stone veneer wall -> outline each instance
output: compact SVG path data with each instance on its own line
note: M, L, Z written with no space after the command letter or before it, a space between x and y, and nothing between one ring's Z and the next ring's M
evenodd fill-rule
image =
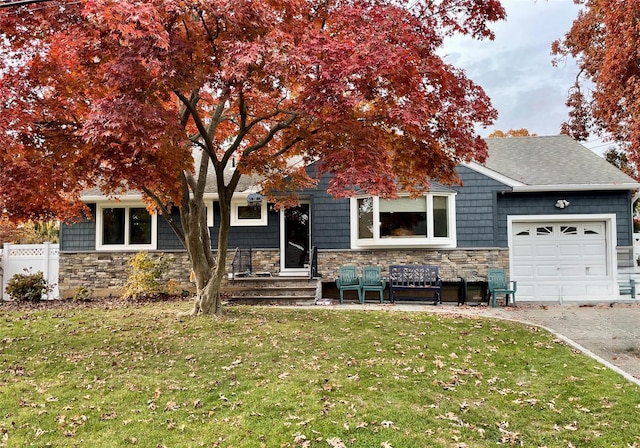
M61 297L65 298L72 297L78 288L84 287L92 290L95 296L106 296L112 294L117 295L121 293L128 276L128 260L138 252L61 252L59 259L59 288ZM194 286L189 282L190 266L186 252L169 253L151 252L150 254L155 258L165 255L173 257L174 261L170 265L168 279L176 282L178 288L190 288Z
M398 249L380 249L378 250L320 250L318 254L318 263L323 282L331 282L336 278L340 266L349 264L359 266L380 266L386 275L390 264L429 264L439 266L441 278L446 281L456 281L463 276L469 281L485 279L488 267L498 267L509 269L508 249L456 249L452 250ZM72 297L79 287L91 288L96 296L117 295L121 293L127 278L127 261L138 252L64 252L60 254L59 277L59 289L62 297ZM193 284L189 282L190 264L186 251L174 252L150 252L153 257L170 256L175 260L170 265L168 280L172 281L178 290L193 290ZM278 273L280 264L279 249L262 249L252 251L253 272ZM231 263L233 255L232 250L227 257L227 271L231 273Z
M319 251L318 258L319 269L324 279L329 280L335 279L338 274L339 267L343 265L370 266L380 266L384 275L388 275L388 266L394 264L416 264L435 265L439 267L439 274L444 281L458 281L461 276L470 281L486 279L488 269L496 267L508 270L509 266L509 254L508 249L455 249L451 250L417 249L381 249L378 250L323 251Z

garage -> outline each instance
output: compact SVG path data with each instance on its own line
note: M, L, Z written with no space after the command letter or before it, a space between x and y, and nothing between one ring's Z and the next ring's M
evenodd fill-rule
M512 280L518 280L518 291L516 295L518 301L551 302L560 303L567 301L589 301L610 299L614 295L615 271L615 255L611 220L593 220L592 216L590 220L536 221L526 221L512 220L510 228L510 256Z

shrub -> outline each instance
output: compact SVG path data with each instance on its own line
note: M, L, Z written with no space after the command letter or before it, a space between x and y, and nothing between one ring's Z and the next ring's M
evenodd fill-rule
M49 285L42 272L40 271L32 273L30 269L25 269L23 274L18 273L12 276L9 280L5 289L5 292L13 299L17 301L39 301L52 290L52 286Z
M142 297L159 295L167 292L168 287L167 283L162 280L166 274L170 263L174 259L165 257L153 258L143 252L139 252L128 261L129 269L128 279L125 285L125 290L123 297L129 299L137 299Z
M73 301L90 301L92 298L93 292L92 290L85 287L79 287L74 291Z

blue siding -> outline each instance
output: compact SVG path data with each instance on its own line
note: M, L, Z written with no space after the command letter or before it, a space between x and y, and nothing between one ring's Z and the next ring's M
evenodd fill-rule
M456 216L457 248L476 248L497 247L496 240L496 227L499 222L495 212L495 205L497 192L511 189L499 182L464 166L459 166L458 171L463 183L461 186L454 186L453 189L457 192L456 199Z
M507 232L507 215L610 214L616 214L618 246L632 246L632 223L631 192L597 192L513 193L508 186L462 165L458 169L463 185L450 187L457 191L456 204L457 248L506 248L508 243ZM300 193L300 198L310 201L312 217L311 233L312 243L320 249L350 249L350 200L342 198L337 199L326 193L330 177L324 175L317 187ZM230 227L229 248L280 248L280 213L269 210L268 215L268 224L264 226ZM95 220L85 220L73 225L62 224L60 232L61 251L84 251L95 250L96 231ZM182 250L183 246L164 219L158 218L158 250ZM217 202L213 204L214 216L214 225L211 229L212 248L217 247L220 218L219 207ZM557 199L567 199L571 204L568 209L559 209L554 206ZM179 223L178 209L173 212L174 219ZM89 204L91 211L95 215L96 204Z
M506 224L508 215L551 215L558 216L570 214L615 214L617 227L617 246L632 246L632 226L631 193L626 191L618 192L583 192L579 193L571 192L512 194L499 195L497 202L497 212L499 221L498 234L498 245L506 247L507 243L507 229ZM570 202L570 206L564 209L555 208L555 202L559 199L565 199Z
M275 249L279 248L280 224L279 212L271 211L269 206L266 226L230 226L228 248L235 248L237 247L245 249L252 248L268 248ZM210 228L211 242L213 248L218 247L218 236L220 221L220 212L219 205L216 201L214 204L214 227Z
M163 216L159 215L157 219L158 232L157 245L158 250L183 250L184 248L183 244L178 238L174 231ZM171 211L171 217L178 225L181 228L179 209L175 206Z
M95 220L96 204L87 204L91 212L92 218L91 220L84 219L77 223L71 225L62 223L60 227L60 251L90 251L95 250L96 244L96 229Z
M320 249L350 249L350 203L349 199L341 198L335 198L326 192L329 181L329 176L323 176L316 189L305 192L310 195L312 210L312 244Z

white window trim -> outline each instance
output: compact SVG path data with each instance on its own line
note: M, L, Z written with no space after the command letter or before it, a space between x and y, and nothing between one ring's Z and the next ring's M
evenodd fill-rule
M209 201L207 206L206 204L207 226L210 227L214 227L214 203L211 201Z
M142 203L134 203L112 202L110 203L96 204L96 250L101 251L124 251L155 250L157 247L157 223L158 213L151 213L151 244L128 244L127 241L129 237L129 217L131 208L146 208L146 204ZM125 208L125 244L108 244L106 245L102 243L103 223L103 210L110 208Z
M456 232L456 217L455 212L456 206L455 201L456 193L438 192L434 193L428 193L423 196L427 203L427 231L428 235L433 235L434 230L433 225L433 196L444 196L448 198L448 215L449 237L421 237L409 238L405 237L399 238L380 238L379 233L380 224L379 205L380 198L376 196L364 195L350 198L351 230L351 246L353 249L368 248L391 248L422 247L455 248L457 239ZM374 237L370 239L358 239L358 199L373 197L373 219ZM404 194L399 197L405 197Z
M261 217L258 219L239 219L238 214L238 206L247 206L247 201L246 196L232 199L231 203L230 226L268 226L268 210L267 202L263 200L261 204Z

